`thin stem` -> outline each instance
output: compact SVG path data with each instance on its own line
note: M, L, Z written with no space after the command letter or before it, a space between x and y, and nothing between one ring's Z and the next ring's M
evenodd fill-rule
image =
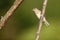
M4 16L1 18L0 23L0 29L2 29L2 28L10 17L11 16L12 16L14 11L18 8L19 4L21 4L22 0L15 0L15 2L14 3Z
M36 39L34 40L39 40L39 35L41 31L42 24L43 20L43 16L44 16L47 3L47 0L44 0L43 7L41 13L40 19L37 32L36 35Z

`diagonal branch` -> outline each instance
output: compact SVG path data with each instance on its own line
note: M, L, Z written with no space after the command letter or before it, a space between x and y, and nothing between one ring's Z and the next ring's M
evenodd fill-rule
M46 7L47 3L47 0L44 0L44 1L41 13L40 19L37 32L36 35L36 39L34 40L39 40L39 35L41 31L41 30L43 19L45 12Z
M15 0L15 2L14 3L4 16L1 18L0 23L0 29L2 29L2 28L10 17L11 16L12 16L14 12L18 7L21 3L23 1L21 0Z

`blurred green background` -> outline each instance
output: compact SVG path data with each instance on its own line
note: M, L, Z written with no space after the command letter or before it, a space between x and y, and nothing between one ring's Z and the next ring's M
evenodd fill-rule
M11 17L7 22L4 27L0 30L0 40L35 40L36 33L38 25L39 20L38 19L32 10L33 8L37 7L39 9L43 8L42 7L43 0L23 0L22 4L21 4ZM60 40L60 0L48 0L47 8L46 9L45 16L48 21L50 24L47 28L46 26L43 22L42 31L41 29L40 39L38 40ZM8 10L12 5L13 4L15 0L0 0L0 16L3 16Z

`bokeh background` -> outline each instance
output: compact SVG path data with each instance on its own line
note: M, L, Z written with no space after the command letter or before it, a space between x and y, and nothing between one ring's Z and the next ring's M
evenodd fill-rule
M0 30L0 40L35 40L36 33L38 25L39 20L38 19L32 10L32 9L36 7L37 8L41 10L42 8L42 6L43 0L23 0L22 4L21 4L11 17L7 22L4 27ZM42 29L40 35L40 39L38 40L60 40L60 0L48 0L48 3L46 9L45 16L48 21L50 24L47 28L46 25L43 23ZM0 0L0 16L3 16L9 9L11 7L15 0ZM0 18L1 18L2 17L0 17Z

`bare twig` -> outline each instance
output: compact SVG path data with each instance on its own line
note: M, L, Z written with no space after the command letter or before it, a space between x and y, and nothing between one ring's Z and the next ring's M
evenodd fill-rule
M0 23L0 29L3 27L6 22L10 17L10 16L14 14L13 13L18 7L20 3L21 5L22 0L15 0L15 2L14 3L4 16L1 18Z
M39 40L39 36L41 29L43 20L43 16L44 16L47 3L47 0L44 0L43 7L41 13L40 19L37 32L36 35L36 39L34 40Z

